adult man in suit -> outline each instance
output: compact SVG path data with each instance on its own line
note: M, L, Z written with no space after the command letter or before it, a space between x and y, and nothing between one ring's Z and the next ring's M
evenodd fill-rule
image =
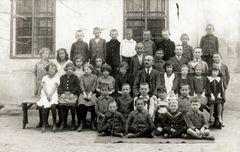
M174 64L173 66L174 72L180 73L181 71L181 66L184 64L188 64L188 59L184 56L182 55L183 51L183 49L182 45L176 45L175 52L175 56L171 57L169 60L173 62Z
M141 83L148 83L149 85L150 90L149 93L150 97L152 95L156 95L157 91L157 89L161 87L162 83L162 80L160 74L157 70L153 69L153 63L154 65L153 58L153 57L149 55L147 55L144 60L144 69L138 71L135 78L133 86L133 94L134 96L138 96L139 94L139 87Z

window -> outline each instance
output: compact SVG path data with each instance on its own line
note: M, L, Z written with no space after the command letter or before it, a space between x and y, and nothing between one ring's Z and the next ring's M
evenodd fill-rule
M133 39L137 41L138 42L142 40L143 29L144 30L150 30L152 34L152 38L155 42L159 40L161 37L161 30L168 27L168 0L124 0L124 30L127 28L131 28L133 31Z
M55 46L55 0L12 0L12 6L11 11L12 9L11 26L12 27L11 34L11 53L10 58L39 58L39 50L44 47L50 48L51 53L50 57L54 58L55 52L54 54Z

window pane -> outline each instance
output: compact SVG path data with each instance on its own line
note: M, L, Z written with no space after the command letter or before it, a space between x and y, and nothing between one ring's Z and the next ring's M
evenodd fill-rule
M152 35L152 39L156 42L157 40L158 42L161 36L162 38L161 32L165 27L165 19L148 19L148 29L151 31Z
M51 15L52 17L53 13L52 15L53 11L53 2L54 4L53 0L36 0L35 3L35 13L36 17L38 15Z
M17 18L16 21L16 35L19 36L31 36L32 34L32 18L27 18L27 20L21 18Z
M32 0L16 0L16 13L19 14L23 14L30 13L31 15L32 11Z
M39 52L41 48L49 48L51 52L51 55L53 55L53 39L51 38L38 38L37 43L37 48L34 53L36 55L34 56L39 56Z
M32 39L30 38L17 38L16 41L16 55L23 55L32 54L31 52L32 48L31 50Z

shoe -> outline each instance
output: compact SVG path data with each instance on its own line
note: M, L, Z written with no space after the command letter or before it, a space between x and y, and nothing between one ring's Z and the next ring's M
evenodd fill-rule
M65 128L64 125L65 124L61 124L59 128L59 130L63 130Z
M39 124L35 127L37 128L41 128L42 127L42 123L37 123Z
M107 136L107 133L106 132L102 132L101 131L100 136Z
M93 131L97 130L94 122L91 122L91 126L92 130L95 130Z
M181 137L186 139L187 138L187 134L183 134L185 133L181 134Z
M168 138L170 136L168 134L164 134L163 137L164 138Z
M138 136L135 134L129 133L125 136L128 138L136 138Z
M46 127L47 128L51 127L47 122Z
M46 127L44 126L42 126L42 133L45 133L46 129Z
M150 138L156 138L157 137L154 131L152 133L151 131Z
M124 137L123 133L113 133L114 136L123 138Z
M215 137L211 135L202 137L203 139L210 140L215 140Z
M72 125L71 128L72 131L76 130L75 129L75 125Z
M53 126L52 131L55 132L56 132L57 128L56 124L53 124Z

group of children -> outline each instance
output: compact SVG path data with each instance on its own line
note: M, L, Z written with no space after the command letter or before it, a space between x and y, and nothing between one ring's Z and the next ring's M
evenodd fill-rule
M101 31L98 27L94 28L93 33L96 36L90 40L89 45L83 41L84 35L83 30L78 30L75 35L77 41L73 43L70 52L70 61L66 49L61 48L57 52L57 59L55 63L50 62L48 58L50 51L47 47L40 50L41 61L36 64L37 89L36 94L41 97L37 103L39 111L39 115L40 121L37 127L42 127L42 132L45 132L48 122L49 111L51 111L53 119L53 131L61 130L67 127L67 121L68 111L71 110L72 120L71 129L81 132L86 124L87 111L91 112L91 126L93 130L98 130L100 135L109 135L132 138L135 137L153 137L161 135L166 138L174 138L178 137L189 138L206 139L215 140L209 131L209 126L213 125L220 129L223 125L223 105L226 100L225 93L230 78L227 66L221 62L221 56L218 50L218 39L213 34L214 26L210 24L206 27L207 35L201 38L200 46L194 49L188 44L189 38L188 34L184 33L181 37L182 44L176 44L169 39L169 31L165 29L162 32L163 40L156 44L151 39L151 32L147 30L143 32L143 41L138 43L132 39L132 29L125 30L126 38L120 42L117 39L118 31L113 28L110 32L111 41L107 42L100 37ZM207 118L204 112L210 112L210 119ZM75 115L77 115L77 125L75 122ZM57 123L57 110L59 119Z

